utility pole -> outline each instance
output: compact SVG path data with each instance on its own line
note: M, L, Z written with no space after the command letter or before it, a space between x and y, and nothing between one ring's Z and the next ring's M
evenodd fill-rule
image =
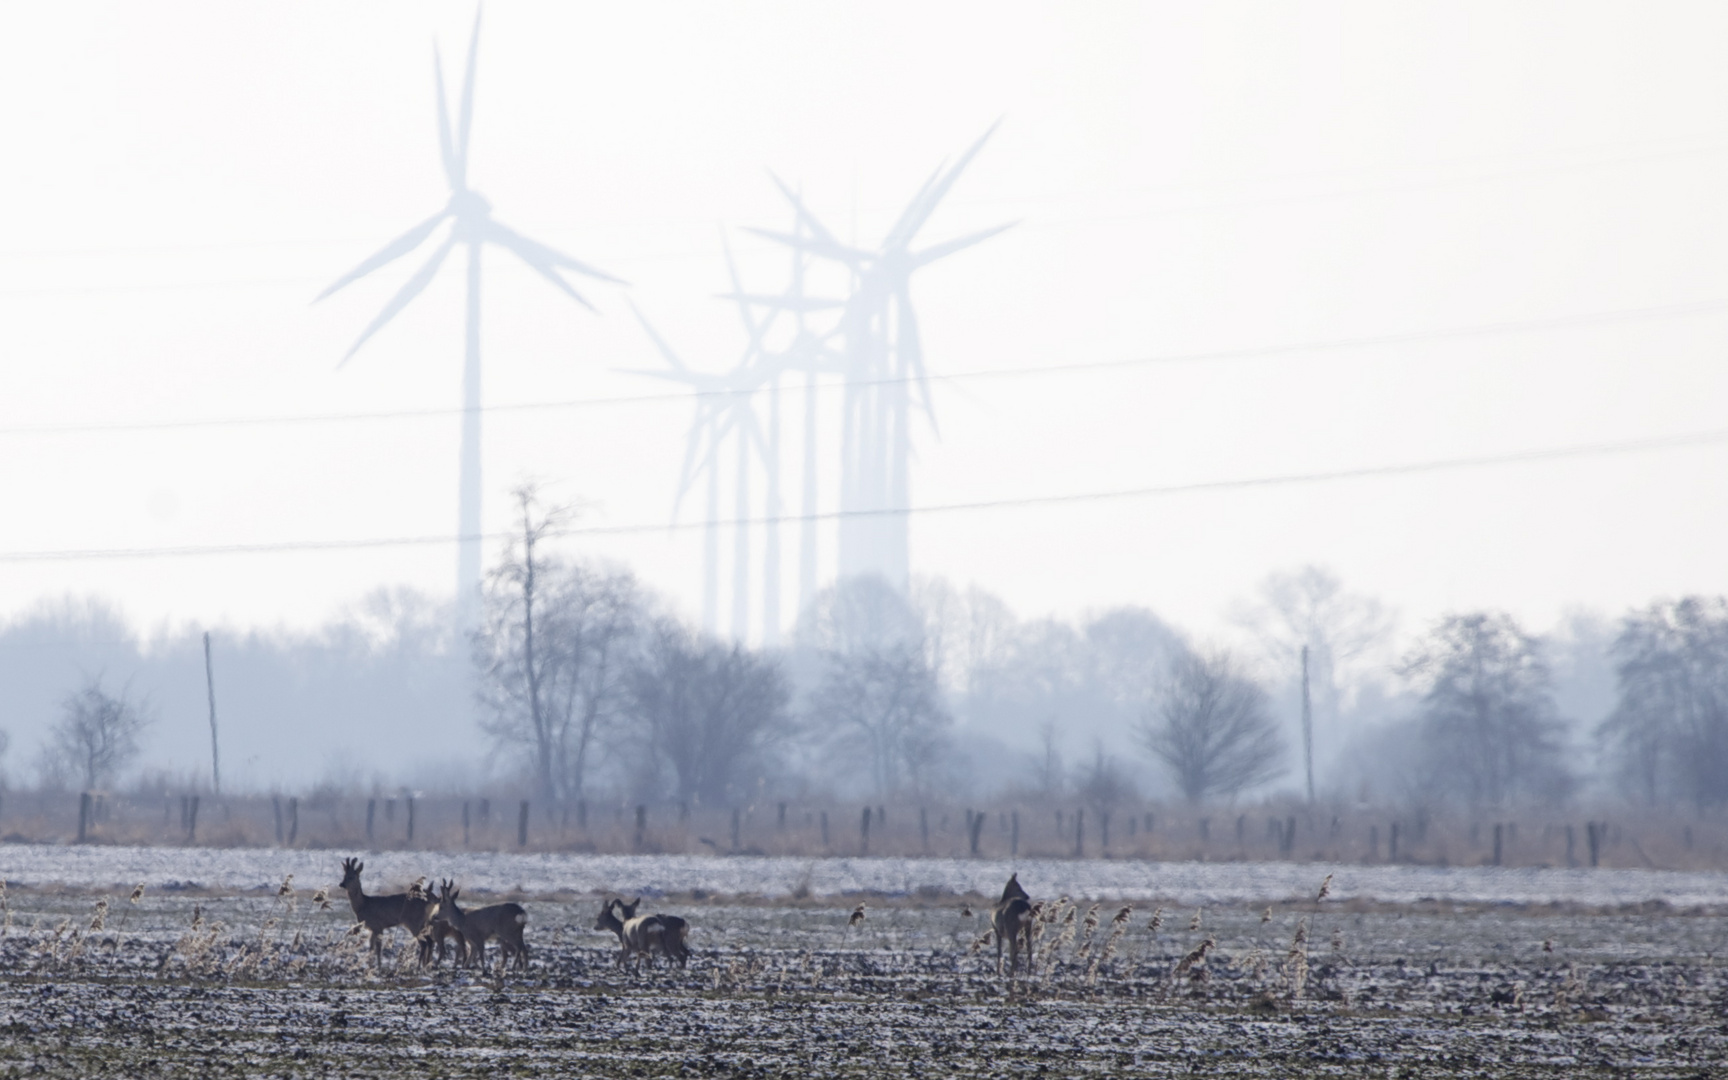
M211 656L211 641L209 632L204 632L203 637L204 653L206 670L212 752L213 789L215 794L220 795L220 778L217 719L213 680L213 672Z
M1312 753L1312 720L1308 657L1310 648L1304 644L1301 651L1301 716L1304 746L1308 803L1313 804L1315 798Z

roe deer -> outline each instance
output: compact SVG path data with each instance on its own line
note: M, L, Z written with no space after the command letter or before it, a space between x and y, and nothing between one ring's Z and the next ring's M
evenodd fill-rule
M460 890L453 883L445 881L438 898L439 916L464 938L469 962L485 966L485 942L496 936L506 963L514 956L520 968L526 971L530 954L522 936L528 915L517 903L506 902L467 912L461 910L456 901Z
M410 918L416 919L416 924L409 932L416 934L424 926L427 902L424 896L416 903L408 893L368 896L363 891L360 876L365 864L353 858L346 858L342 864L344 873L340 886L348 895L357 921L364 924L371 933L370 944L376 966L381 966L383 931L395 926L407 926Z
M1023 941L1027 952L1027 969L1029 974L1034 962L1032 935L1033 914L1029 896L1019 884L1016 871L1008 880L999 901L992 910L991 925L995 936L998 955L998 975L1002 974L1002 956L1004 941L1008 943L1010 952L1009 972L1011 979L1017 967L1020 949Z
M417 949L417 960L421 967L429 966L434 960L433 944L431 929L437 906L436 895L424 885L425 878L421 878L411 885L403 909L402 927L415 938Z
M619 897L606 901L594 925L595 930L610 930L617 935L621 948L617 961L621 967L629 960L634 970L636 958L646 957L653 967L653 952L656 948L664 955L671 956L666 943L668 929L663 917L654 915L638 916L634 913L641 901L639 897L626 905ZM688 955L681 938L677 950L680 955ZM687 924L682 929L687 932Z
M447 941L455 941L455 962L457 966L466 966L468 950L465 937L448 921L442 901L435 892L426 927L421 933L422 963L440 964L447 955ZM442 889L449 889L454 884L446 879L442 884Z
M687 945L688 923L681 917L659 913L644 918L657 920L662 928L659 935L650 937L647 943L651 948L658 948L669 962L676 962L682 968L686 967L690 953ZM616 902L626 921L636 917L635 912L640 903L640 897L627 906L619 898Z

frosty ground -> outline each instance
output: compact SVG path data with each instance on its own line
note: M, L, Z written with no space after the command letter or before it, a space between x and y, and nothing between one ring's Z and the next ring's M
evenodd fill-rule
M993 946L979 946L986 900L944 885L957 874L937 866L855 866L852 877L903 877L907 888L827 892L808 885L845 875L819 864L784 890L713 890L738 878L736 861L715 858L705 884L649 897L644 906L686 915L696 954L688 969L631 975L616 968L613 938L590 929L600 902L586 891L497 888L528 906L533 963L527 975L415 970L397 930L382 971L373 973L344 898L315 867L290 883L156 877L134 905L120 875L137 867L116 851L111 884L92 861L82 881L21 872L31 853L6 845L0 870L10 881L0 953L0 1076L710 1076L1186 1075L1198 1071L1254 1076L1701 1076L1728 1069L1728 980L1718 959L1728 945L1722 908L1672 903L1673 880L1618 878L1609 904L1562 897L1525 879L1518 903L1484 897L1482 879L1462 878L1456 894L1386 900L1357 891L1316 901L1318 879L1297 894L1284 868L1264 868L1261 896L1212 883L1200 898L1184 890L1095 890L1088 882L1123 882L1124 867L1088 863L1021 865L1021 876L1038 898L1077 897L1043 928L1033 973L1012 983L996 976ZM651 862L603 868L618 885L687 873ZM1141 868L1151 880L1181 880L1181 867ZM407 885L391 863L372 888ZM507 865L485 880L495 886L521 868ZM1214 945L1186 968L1182 960L1210 938Z

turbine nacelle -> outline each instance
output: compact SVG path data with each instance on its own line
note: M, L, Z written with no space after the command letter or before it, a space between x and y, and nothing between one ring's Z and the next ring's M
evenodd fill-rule
M481 221L490 217L493 207L489 200L479 193L470 189L464 189L453 192L447 206L447 212L459 221Z

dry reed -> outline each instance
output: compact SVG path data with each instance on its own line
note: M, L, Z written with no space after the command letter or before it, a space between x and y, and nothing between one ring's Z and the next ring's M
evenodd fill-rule
M1302 995L1309 972L1307 943L1308 939L1308 923L1306 918L1299 921L1285 960L1284 971L1290 998L1297 1001Z

